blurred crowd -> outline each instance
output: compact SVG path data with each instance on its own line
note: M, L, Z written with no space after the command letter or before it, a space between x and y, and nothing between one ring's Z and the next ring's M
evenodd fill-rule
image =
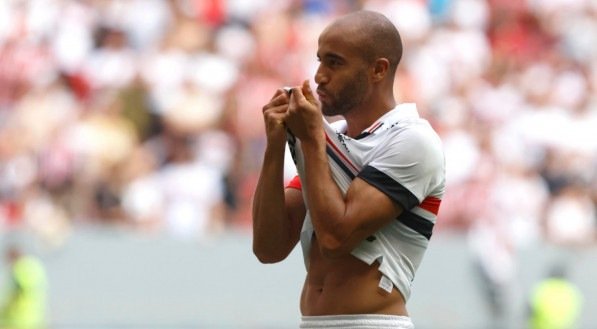
M313 79L316 63L317 35L332 18L360 8L384 12L401 30L405 51L394 93L401 102L416 102L421 113L439 132L445 145L448 183L436 229L471 232L471 243L481 253L506 256L519 246L540 241L579 246L595 243L597 216L597 0L278 0L4 0L0 2L0 233L25 227L57 245L66 239L74 225L116 225L142 231L166 233L183 238L199 238L230 229L249 230L251 199L265 147L261 109L278 87L298 84L304 79Z

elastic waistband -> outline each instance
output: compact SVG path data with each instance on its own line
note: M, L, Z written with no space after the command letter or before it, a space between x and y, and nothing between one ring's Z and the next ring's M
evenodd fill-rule
M387 315L379 314L357 314L355 315L337 315L315 316L302 316L301 321L300 328L307 329L341 328L352 329L414 329L414 325L410 318L406 316Z

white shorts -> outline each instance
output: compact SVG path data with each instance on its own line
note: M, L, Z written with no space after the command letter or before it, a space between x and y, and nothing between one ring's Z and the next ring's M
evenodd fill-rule
M307 329L339 328L354 329L415 329L414 325L410 318L406 316L387 315L379 314L357 314L355 315L341 315L319 316L302 316L301 321L300 328Z

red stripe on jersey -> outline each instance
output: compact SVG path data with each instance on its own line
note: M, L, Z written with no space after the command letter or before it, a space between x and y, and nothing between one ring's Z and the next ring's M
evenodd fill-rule
M382 122L377 122L377 123L373 125L370 129L367 130L368 133L372 133L377 129L384 123Z
M347 164L353 169L356 174L357 172L358 174L359 170L337 147L331 140L327 134L328 133L325 134L326 138L327 144L330 145L337 155L339 155L343 161Z
M302 190L302 185L300 179L301 178L297 175L285 186L288 188L293 188L298 190Z
M429 196L423 200L423 201L419 206L419 207L436 215L438 214L440 205L441 203L441 199L435 197Z

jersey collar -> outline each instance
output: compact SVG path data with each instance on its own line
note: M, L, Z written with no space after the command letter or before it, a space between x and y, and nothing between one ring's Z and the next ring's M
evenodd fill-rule
M400 121L401 119L412 118L418 118L419 116L415 103L402 103L404 104L399 104L393 109L389 111L382 116L366 129L357 136L356 135L355 139L361 139L366 137L372 134L383 126L385 125L390 126L392 123Z

